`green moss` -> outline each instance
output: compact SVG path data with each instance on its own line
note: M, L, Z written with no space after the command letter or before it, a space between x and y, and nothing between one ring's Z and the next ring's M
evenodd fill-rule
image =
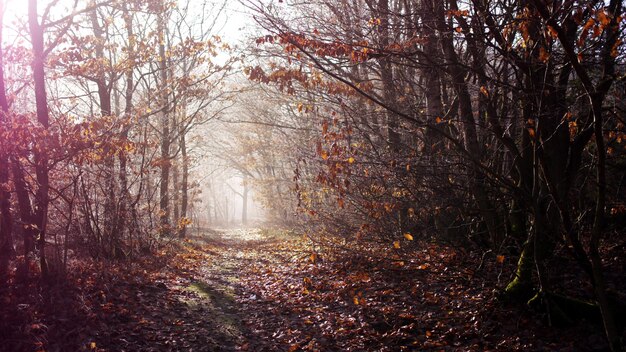
M534 293L534 287L532 281L532 276L534 264L532 242L531 244L528 240L524 245L522 252L518 261L516 273L514 278L507 286L504 291L505 296L511 299L524 301L529 299Z

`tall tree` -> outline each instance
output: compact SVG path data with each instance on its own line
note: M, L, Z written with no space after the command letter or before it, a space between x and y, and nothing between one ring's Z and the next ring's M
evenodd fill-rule
M32 62L33 78L35 94L37 120L43 129L46 130L50 127L48 101L46 88L45 65L46 52L44 46L44 33L45 29L42 23L40 23L38 12L38 0L29 0L28 5L28 19L32 48L32 53L33 57ZM48 268L45 251L46 243L46 231L48 223L49 193L49 168L48 157L45 148L41 147L35 149L35 165L37 184L37 189L35 197L35 225L39 234L37 240L40 258L40 266L43 278L47 278L48 274Z
M2 145L0 151L0 285L5 284L7 279L9 262L13 249L13 237L12 233L13 221L11 211L11 196L9 187L9 162L8 145ZM5 7L5 2L0 2L0 133L6 133L10 122L9 117L9 108L6 93L4 69L4 53L2 45Z
M168 236L171 232L170 211L171 202L169 185L171 165L171 128L170 86L168 79L168 75L170 68L168 67L169 59L166 55L166 48L168 41L167 23L168 13L165 2L161 2L160 14L157 20L158 50L159 70L159 83L161 114L160 153L160 180L159 203L159 212L161 231Z

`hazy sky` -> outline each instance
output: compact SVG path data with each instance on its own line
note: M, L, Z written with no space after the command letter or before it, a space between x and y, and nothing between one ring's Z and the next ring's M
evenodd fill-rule
M228 41L235 44L244 38L246 34L250 34L254 25L254 20L245 7L238 0L209 0L208 3L218 6L224 3L226 4L223 13L219 16L217 25L218 33L216 33ZM15 27L14 22L26 22L27 18L28 0L0 0L0 2L6 2L4 22L6 27ZM75 1L71 0L60 0L53 8L53 13L61 14L63 16L69 14ZM38 11L41 15L43 11L53 0L39 0L38 4L39 8ZM84 8L91 0L78 0L78 8ZM193 3L200 5L203 0L190 0L193 7ZM22 36L26 33L20 33Z

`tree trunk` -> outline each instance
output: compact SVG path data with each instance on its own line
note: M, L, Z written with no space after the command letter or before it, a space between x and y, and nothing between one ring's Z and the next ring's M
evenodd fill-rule
M184 220L182 228L180 230L180 237L183 239L186 235L187 222L186 221L187 217L189 197L188 192L189 184L188 186L189 174L189 161L187 151L186 140L185 133L181 132L180 137L180 144L182 163L181 197L181 216Z
M173 221L179 228L181 223L180 206L180 186L178 160L175 160L171 167L172 181L172 200L171 205L173 212Z
M128 184L128 173L127 166L128 158L126 148L121 148L118 155L119 167L120 199L119 206L118 227L120 230L120 237L123 237L124 231L128 231L129 239L129 250L132 255L133 247L131 230L127 229L128 225L128 214L130 203L130 192ZM133 110L133 104L134 80L133 73L134 65L126 69L125 80L126 85L125 90L124 124L122 127L120 138L123 143L127 143L131 125ZM123 14L128 41L127 50L129 60L134 63L135 59L135 42L133 30L133 16L129 13L126 3L124 3Z
M162 109L161 118L161 126L162 130L160 147L161 151L160 176L161 176L159 194L160 224L162 234L168 236L171 234L170 214L169 183L171 165L170 154L170 143L171 145L168 83L168 75L166 51L166 14L162 13L157 20L159 41L160 78L161 104Z
M104 150L105 188L104 217L103 215L104 238L108 246L105 250L109 256L114 257L118 256L119 245L118 240L119 229L117 228L118 220L115 207L115 185L114 170L115 166L114 153L111 146L107 145ZM111 87L106 81L106 76L104 67L99 67L95 81L97 86L97 90L102 118L107 118L111 116L112 111ZM104 42L105 40L103 30L98 20L97 10L95 8L90 15L91 22L93 27L94 35L97 40L95 47L96 58L104 63Z
M44 43L44 28L38 21L37 4L38 0L29 0L28 16L33 55L32 66L36 105L36 115L39 123L46 131L49 127L49 114L46 87L44 66L45 62ZM36 178L38 186L35 196L35 226L37 227L41 274L43 279L48 279L48 269L45 252L46 239L47 221L49 202L49 167L48 157L45 152L39 148L35 148L35 164Z
M385 54L379 60L382 85L382 93L385 104L391 107L395 110L397 97L394 82L394 76L392 63L390 54ZM379 26L380 46L383 51L387 50L391 40L390 35L390 20L389 16L390 12L388 0L379 0L378 4L377 15L380 16L381 22ZM386 110L386 121L388 144L392 151L396 153L400 151L400 139L398 118L391 110Z
M427 55L420 57L421 70L421 74L424 78L424 92L426 99L426 121L428 126L436 124L437 118L443 118L443 106L441 93L440 76L439 70L436 66L441 58L439 53L438 40L435 32L436 24L436 19L435 14L442 11L438 8L444 6L440 1L422 0L421 5L422 22L427 24L422 27L421 34L425 39L423 50ZM434 154L441 148L442 138L430 127L426 128L424 142L424 149L427 154Z
M597 185L596 204L591 238L589 246L589 255L592 266L592 278L594 285L594 290L602 315L605 331L611 350L615 352L622 351L620 339L621 339L616 327L614 313L610 306L606 290L606 285L604 277L602 260L599 251L599 242L602 236L604 224L604 217L606 193L606 150L603 131L602 97L592 97L592 108L594 116L594 130L596 145L596 153L597 157L596 168L596 177Z
M13 221L11 212L10 201L11 196L9 186L9 156L7 150L4 146L0 146L0 286L4 285L7 281L10 258L13 253L13 237L12 233ZM2 47L2 41L4 10L4 3L0 3L0 131L6 131L9 124L9 109L5 90L4 69L4 59Z
M242 201L242 225L247 225L248 219L248 208L249 188L247 176L244 176L243 184Z
M470 187L478 206L482 218L485 223L492 243L497 241L501 236L499 223L495 209L488 196L485 184L485 176L477 164L481 160L482 153L478 138L472 103L472 99L467 84L465 80L467 76L467 69L460 64L454 46L452 33L446 26L444 14L441 9L436 18L441 35L441 43L452 81L454 90L458 97L460 121L464 134L464 146L469 155L474 160L470 160L468 165L470 172L469 176Z

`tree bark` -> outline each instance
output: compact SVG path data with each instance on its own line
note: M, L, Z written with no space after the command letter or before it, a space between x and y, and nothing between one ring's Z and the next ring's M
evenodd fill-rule
M243 182L242 203L242 225L247 225L248 219L248 206L249 190L249 186L248 177L244 176Z
M426 39L423 48L424 55L420 56L421 74L424 78L424 92L426 99L426 114L425 118L428 126L425 132L424 145L425 152L430 155L435 154L442 146L442 139L440 135L434 131L430 125L437 124L436 120L443 117L443 106L441 93L440 74L439 69L435 66L441 59L439 52L439 42L435 31L436 25L436 19L435 14L441 12L442 2L435 0L421 0L420 7L421 19L424 24L421 29L421 35Z
M499 223L495 209L488 197L485 182L485 176L476 163L480 161L482 153L478 138L476 126L477 124L474 116L471 96L466 82L467 70L459 61L454 47L452 31L447 28L442 7L439 13L435 14L441 36L440 40L445 58L452 81L454 89L458 97L460 121L464 134L464 146L467 151L475 160L469 162L468 166L470 170L469 180L471 189L478 206L481 216L486 225L492 244L498 240L501 236Z
M13 222L10 203L11 197L9 186L9 155L6 147L0 145L0 286L4 285L7 281L8 275L8 270L10 259L13 253L13 236L12 232ZM4 70L4 55L2 46L4 9L4 3L0 3L0 131L7 131L9 124L9 108L6 96Z
M161 143L160 147L161 151L160 176L161 176L159 194L160 225L162 234L167 236L171 234L170 214L169 183L171 164L170 147L171 143L170 128L169 100L168 83L168 72L166 52L166 13L161 13L158 19L158 28L160 71L160 80L161 102L162 109L161 118Z
M28 17L33 57L32 62L33 78L35 91L36 109L37 120L44 130L49 129L49 113L46 88L44 63L45 65L44 40L44 28L39 22L37 8L38 0L29 0ZM40 146L36 146L34 154L35 164L36 178L38 186L35 196L35 226L37 227L38 235L37 241L39 248L41 273L44 280L48 278L49 274L45 251L46 241L47 220L49 203L49 161L45 150Z
M189 197L188 191L189 185L188 186L189 178L189 160L186 142L186 138L185 133L181 133L179 138L181 151L182 165L181 196L181 216L185 221L180 231L180 237L182 238L186 237L186 233L187 225L186 221L187 217Z
M118 218L115 209L116 198L115 191L115 164L113 148L110 143L106 143L104 153L105 190L104 214L103 218L104 236L107 247L105 250L109 256L114 257L118 255L119 245L118 233L119 235ZM101 117L107 119L111 116L112 112L111 85L107 82L105 70L102 66L105 58L104 53L104 43L105 39L103 29L98 20L98 14L95 8L90 14L90 18L96 40L95 50L96 58L100 60L98 71L95 78L100 107Z
M134 64L126 68L125 79L125 92L124 99L125 103L124 110L124 120L120 137L122 143L128 143L128 139L132 121L133 107L134 78L133 74L135 58L135 39L133 27L133 16L129 12L126 2L123 6L123 15L128 41L127 48L128 60ZM130 203L130 192L128 182L128 172L127 167L128 157L126 148L121 148L118 155L119 169L120 198L119 205L118 227L122 238L125 231L128 231L129 239L129 248L131 255L133 250L132 235L132 230L128 229L128 214Z

